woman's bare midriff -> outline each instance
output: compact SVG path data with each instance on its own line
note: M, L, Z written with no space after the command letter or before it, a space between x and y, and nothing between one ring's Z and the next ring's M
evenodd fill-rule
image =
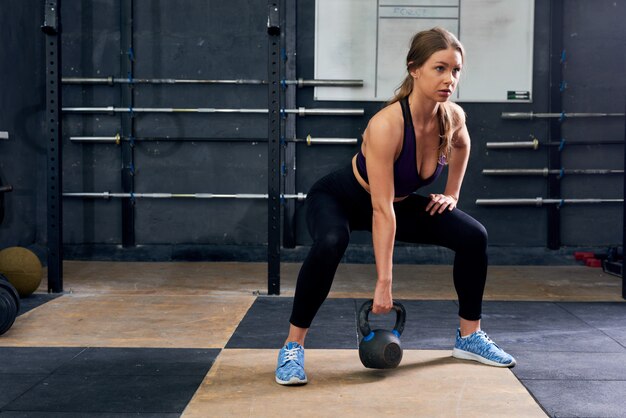
M371 194L369 185L367 183L361 176L359 172L358 171L356 163L356 158L357 156L355 155L352 160L352 169L355 177L360 185L370 194ZM401 197L395 197L393 201L398 202L403 200L408 196L405 196Z

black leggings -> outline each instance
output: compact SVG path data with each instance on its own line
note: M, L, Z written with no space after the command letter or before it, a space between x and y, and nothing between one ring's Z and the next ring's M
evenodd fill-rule
M309 328L317 312L329 293L337 267L348 245L351 231L358 230L372 230L372 208L370 194L356 181L351 165L324 177L313 185L307 197L307 225L313 240L313 245L302 266L298 277L290 323L298 327ZM455 251L453 274L454 285L459 299L459 317L469 320L481 319L482 300L487 270L487 232L479 222L457 208L432 216L424 210L430 199L416 194L412 194L400 202L394 203L396 222L396 239L403 242L439 245Z

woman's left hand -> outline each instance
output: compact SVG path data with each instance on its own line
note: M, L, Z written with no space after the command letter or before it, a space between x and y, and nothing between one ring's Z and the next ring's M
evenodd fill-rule
M425 210L432 215L439 213L439 214L443 213L445 209L451 210L455 208L457 203L457 199L451 195L437 194L430 194L430 201L427 206Z

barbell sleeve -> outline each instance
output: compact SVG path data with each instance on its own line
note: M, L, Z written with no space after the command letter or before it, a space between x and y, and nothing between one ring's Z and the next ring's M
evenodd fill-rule
M539 142L536 138L531 141L513 142L487 142L485 146L489 149L512 149L519 148L536 150L541 146L557 146L561 147L575 145L583 145L587 146L592 145L615 145L624 144L625 140L609 140L587 141L557 141Z
M307 109L302 107L297 109L284 109L283 112L290 114L296 114L299 116L359 116L364 115L364 109L357 109L319 108L315 108Z
M5 193L13 191L13 187L10 185L2 185L4 186L0 186L0 193Z
M359 139L353 138L313 138L309 134L306 139L302 140L296 139L295 142L305 142L309 146L315 144L357 144Z
M285 80L284 82L287 84L295 84L299 87L358 87L362 87L364 84L363 80L357 80L353 79L345 80L337 80L321 79L305 80L301 78L297 80Z
M485 146L489 149L514 149L518 148L525 149L533 149L535 150L539 148L539 142L536 138L532 141L528 141L498 142L487 142Z

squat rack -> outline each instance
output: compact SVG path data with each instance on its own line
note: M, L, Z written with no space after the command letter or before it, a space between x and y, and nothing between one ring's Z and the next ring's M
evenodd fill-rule
M294 88L317 86L363 86L363 80L312 80L296 79L295 55L296 3L282 0L267 0L268 61L268 80L235 79L237 80L139 79L133 77L134 56L133 47L133 0L120 3L120 44L123 57L120 61L120 74L128 74L127 78L104 77L94 78L61 78L61 49L60 0L45 0L45 19L42 29L46 36L46 84L49 88L46 94L47 131L50 143L48 149L48 223L48 292L63 292L63 272L62 197L101 198L106 199L117 198L121 199L122 219L122 247L135 246L134 221L134 207L136 199L170 199L174 198L213 199L266 199L268 203L268 294L280 294L281 209L284 211L285 230L284 245L288 247L296 246L292 223L296 200L303 200L307 195L295 192L295 143L318 144L356 144L358 140L351 138L313 138L299 139L295 137L295 118L313 115L364 115L363 109L308 109L296 107ZM136 141L196 141L208 142L234 141L239 142L268 142L268 194L156 193L136 193L134 185L134 145ZM122 192L93 192L63 193L62 188L62 112L71 113L106 113L120 115L121 133L107 137L70 137L71 142L111 142L121 146L122 172ZM134 113L248 113L268 115L268 138L245 139L235 138L134 138ZM134 84L251 84L266 85L268 89L268 109L162 108L134 108ZM61 83L72 84L128 85L120 90L120 107L62 107ZM281 79L281 60L286 69ZM293 176L284 176L291 167Z
M60 4L62 0L45 0L44 22L42 29L46 36L45 54L46 64L46 104L47 180L47 230L48 250L47 254L48 274L48 291L56 293L63 291L63 285L62 220L62 154L61 149L62 145L61 100L61 67Z

